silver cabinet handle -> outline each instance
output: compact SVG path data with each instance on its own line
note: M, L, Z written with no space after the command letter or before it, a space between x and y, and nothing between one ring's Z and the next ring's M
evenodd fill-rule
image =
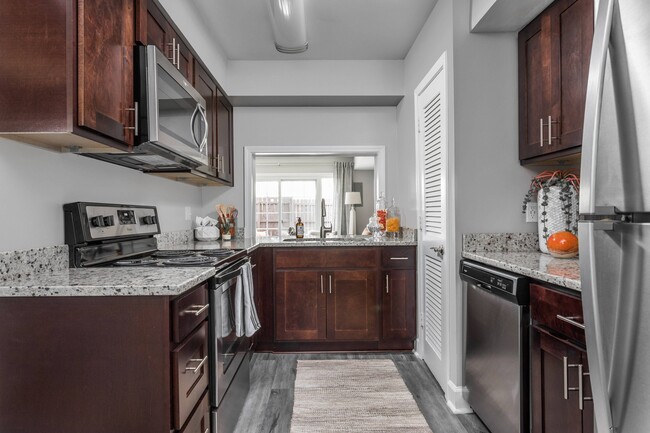
M333 276L329 275L329 294L332 294L332 277Z
M552 125L555 124L559 124L559 121L554 121L552 120L552 116L549 115L548 120L548 145L550 145L552 144L552 140L559 138L557 137L553 137L552 134Z
M176 48L177 57L177 61L176 65L178 70L180 70L180 44L177 44L177 50Z
M194 368L190 367L186 367L184 371L192 371L194 375L195 374L199 373L198 372L208 359L208 356L206 356L202 359L190 359L188 363L188 364L192 362L198 362L199 364Z
M580 329L585 330L585 325L576 321L577 317L566 317L558 314L556 317L558 319L574 326Z
M584 369L583 364L568 364L568 358L564 355L563 360L564 396L564 400L568 400L568 395L570 391L578 391L579 407L580 411L584 410L584 401L591 401L594 399L591 397L584 397L584 376L588 376L590 375L587 371L586 373L582 370ZM578 372L578 387L568 387L568 368L577 368Z
M543 118L540 118L540 147L543 147L544 141L544 136L543 131L544 125Z
M167 44L172 46L172 58L168 60L171 60L173 65L176 66L177 61L176 58L176 42L175 38L173 38L171 43L169 43Z
M134 126L132 127L125 127L125 129L134 130L134 135L137 136L139 135L139 106L137 101L136 101L133 108L126 108L125 111L133 111L134 113Z
M390 260L409 260L409 258L407 257L390 257Z
M389 276L387 273L385 276L385 282L386 292L388 295L389 291Z
M188 314L195 314L193 315L198 316L200 315L204 312L209 309L209 304L205 304L207 305L193 305L186 309L181 313L181 315Z
M323 276L321 273L320 278L321 294L325 293L324 292L324 287Z

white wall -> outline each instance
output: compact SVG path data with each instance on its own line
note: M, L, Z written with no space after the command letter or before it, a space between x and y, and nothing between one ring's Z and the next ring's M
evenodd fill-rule
M361 234L368 223L370 218L374 213L375 198L374 185L374 170L353 170L353 182L358 183L362 183L363 189L362 206L356 206L356 233ZM400 205L399 201L400 197L396 197L396 204Z
M439 0L435 8L405 60L405 97L398 107L399 149L399 173L411 173L415 163L415 118L413 96L414 89L442 54L446 50L449 95L449 142L453 151L450 162L455 173L455 218L456 232L447 251L450 262L450 277L447 303L448 323L451 329L448 345L448 383L441 384L448 398L459 402L458 395L450 396L464 384L463 349L464 306L460 281L457 276L457 264L460 258L462 233L534 231L535 225L525 224L521 210L521 203L531 177L536 171L520 167L518 160L518 146L517 51L516 34L470 34L470 0ZM412 192L403 198L405 224L415 224L416 210L415 175L398 177L396 184L400 190Z
M235 96L304 96L330 96L361 95L366 96L401 95L403 91L403 61L328 61L228 61L228 93Z
M185 221L185 207L190 205L193 215L200 211L201 199L200 188L148 175L132 170L77 155L56 153L9 140L0 138L0 199L2 206L0 213L0 252L64 244L64 232L62 204L70 202L87 201L132 204L148 204L157 205L163 231L185 230L191 228L191 221Z
M244 221L244 147L268 147L270 151L278 147L295 147L296 153L310 152L310 147L353 146L381 146L387 148L387 161L391 161L389 155L400 153L395 148L397 137L397 128L396 111L394 107L234 107L234 134L235 148L234 153L235 187L202 187L203 213L207 215L215 213L215 205L219 203L235 205L240 211L239 220ZM388 175L394 170L390 165L387 169Z

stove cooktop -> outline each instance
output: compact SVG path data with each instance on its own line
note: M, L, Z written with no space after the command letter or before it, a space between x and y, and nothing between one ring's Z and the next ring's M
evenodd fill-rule
M111 265L118 267L168 267L215 266L223 259L235 254L237 250L225 250L194 251L192 250L160 250L155 252L148 256L132 259L118 260Z

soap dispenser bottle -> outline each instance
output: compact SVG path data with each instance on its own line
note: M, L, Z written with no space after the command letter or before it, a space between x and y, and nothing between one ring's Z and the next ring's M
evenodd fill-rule
M300 217L298 217L298 220L296 224L296 238L300 239L304 238L304 222L303 224Z

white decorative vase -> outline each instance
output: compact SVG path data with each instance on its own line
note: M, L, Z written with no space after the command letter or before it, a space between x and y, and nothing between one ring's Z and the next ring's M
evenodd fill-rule
M539 190L537 199L538 211L538 222L539 244L540 250L544 253L549 253L546 243L547 239L554 233L562 231L568 231L577 235L578 221L578 194L572 187L568 193L563 193L561 186L552 186L547 188Z

